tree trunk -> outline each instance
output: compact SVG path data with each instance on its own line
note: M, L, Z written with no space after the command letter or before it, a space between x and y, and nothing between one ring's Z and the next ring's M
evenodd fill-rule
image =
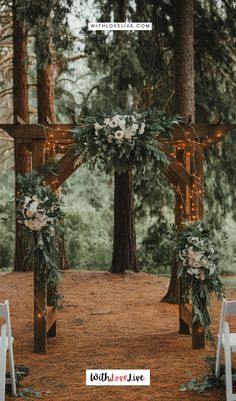
M53 63L46 65L45 69L37 68L37 98L38 118L38 122L42 124L46 124L48 119L52 122L55 122L56 118L54 104L55 106L54 91L53 68Z
M180 115L187 121L195 122L195 96L194 73L194 0L176 0L175 5L176 12L175 41L175 103L176 113ZM172 268L172 272L169 287L166 295L162 300L163 302L176 303L178 302L177 280L177 266L175 262ZM186 219L185 215L180 215L179 211L182 200L178 193L176 195L176 225L179 229L181 225L181 219ZM181 187L180 189L185 199L186 187ZM179 160L182 156L180 153L176 155Z
M128 269L138 272L137 266L136 253L136 239L135 230L134 213L133 182L132 171L130 170L121 174L115 173L115 183L114 206L114 225L113 254L111 271L114 273L124 273Z
M113 250L113 254L111 270L114 273L124 273L128 268L136 272L138 271L136 255L136 237L135 228L134 209L133 186L133 177L132 170L129 170L120 174L116 172L115 173L114 204L114 227ZM115 20L118 22L123 22L126 20L127 0L118 1L115 7ZM127 95L126 91L127 89L126 84L120 79L118 86L119 91L118 106L120 110L125 110L127 106ZM122 47L125 40L125 33L121 31L122 32L115 32L118 49Z
M26 123L29 123L28 92L27 67L27 37L25 29L22 23L17 18L17 14L16 1L13 1L13 115L14 123L17 124L17 115ZM23 234L22 226L16 222L15 251L15 260L14 267L15 271L28 271L32 270L32 265L25 258L27 251L27 242ZM22 143L17 143L15 140L14 145L15 169L15 174L24 174L30 172L32 163L31 153L26 144ZM18 183L15 181L15 193L16 197L19 189Z

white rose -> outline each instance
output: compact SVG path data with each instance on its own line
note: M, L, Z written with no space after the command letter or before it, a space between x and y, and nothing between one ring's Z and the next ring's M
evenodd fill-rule
M38 202L35 201L33 202L29 205L29 209L27 210L29 210L33 213L36 213L38 206L39 205Z
M118 127L118 124L116 120L112 119L110 122L109 126L112 128L114 128Z
M138 130L139 126L136 122L135 124L132 124L131 128L132 132L136 132Z
M126 125L126 124L125 120L121 119L120 119L118 123L119 127L123 130L125 129Z
M31 230L35 230L35 224L36 224L34 220L30 219L32 220L28 220L28 225L27 225Z
M25 213L28 218L32 218L34 214L33 214L31 210L27 210L26 213Z
M124 132L121 130L117 130L115 133L115 139L118 141L122 141L122 140L124 136Z
M131 140L135 134L134 135L134 131L133 133L130 129L128 129L124 131L124 135L126 139Z

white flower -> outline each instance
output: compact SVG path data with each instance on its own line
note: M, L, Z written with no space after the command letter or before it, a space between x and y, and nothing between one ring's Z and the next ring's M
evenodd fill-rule
M33 195L32 198L32 200L38 203L40 203L40 200L37 195Z
M145 128L145 123L142 123L140 128L139 133L141 136L144 132Z
M118 123L119 127L123 130L125 129L126 125L126 123L124 119L120 119Z
M116 120L114 119L112 119L110 123L110 127L113 128L119 127L118 126L118 124Z
M122 142L124 136L124 132L121 130L117 130L115 133L115 138L117 142Z
M139 126L136 122L135 124L132 124L131 127L132 132L136 132L138 130Z
M24 200L24 204L26 205L33 199L31 197L27 196L25 196Z
M45 211L38 211L36 214L36 218L41 222L45 222L43 221L47 220L47 217L45 213L43 212Z
M25 214L28 218L32 218L34 215L31 210L27 210L25 213Z
M126 129L124 132L124 137L129 140L132 140L133 136L135 135L133 131L129 129Z
M98 131L102 129L103 127L103 126L96 122L94 125L95 130Z
M38 202L34 201L35 202L32 202L29 206L28 210L32 213L35 214L37 212L38 204L39 206Z
M105 118L104 120L104 124L109 126L110 120L110 118Z

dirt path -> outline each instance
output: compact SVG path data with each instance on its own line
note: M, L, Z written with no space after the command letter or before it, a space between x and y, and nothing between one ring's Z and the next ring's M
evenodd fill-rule
M33 353L33 316L32 273L11 273L0 277L0 300L9 299L11 310L13 331L15 339L15 363L30 366L30 376L24 380L24 386L35 385L38 390L50 392L50 396L42 398L49 401L174 401L226 400L224 392L218 391L208 394L201 395L179 392L179 385L187 380L189 371L195 378L203 373L205 364L202 357L210 352L207 350L191 350L191 337L178 335L178 309L176 305L161 304L160 299L166 292L168 279L142 273L116 276L103 272L89 272L67 271L62 287L65 296L64 311L58 314L58 336L49 340L48 355L38 355ZM151 387L85 387L85 374L86 368L151 369ZM218 321L219 305L215 301L214 306L216 322Z

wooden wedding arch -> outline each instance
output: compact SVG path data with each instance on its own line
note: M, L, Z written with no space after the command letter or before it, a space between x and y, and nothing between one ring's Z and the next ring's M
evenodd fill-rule
M173 186L176 194L176 205L175 209L177 226L180 230L185 220L192 221L203 220L204 177L203 166L204 150L213 144L219 141L230 131L236 128L236 124L220 124L214 125L198 124L190 125L183 123L172 130L173 140L159 138L170 160L170 164L166 175ZM57 162L57 176L49 176L44 180L55 191L64 183L86 159L82 159L76 164L71 151L71 147L74 142L72 130L74 126L70 124L49 124L45 126L37 124L1 124L0 128L9 134L19 146L26 146L32 155L32 169L38 170L48 161L61 155ZM56 336L56 312L54 307L49 304L50 296L47 291L46 279L41 289L37 289L36 278L39 267L34 259L34 351L38 353L47 353L47 337ZM193 348L203 348L205 339L204 329L198 324L193 322L191 304L181 304L181 282L179 282L179 323L180 333L187 334L191 332Z

